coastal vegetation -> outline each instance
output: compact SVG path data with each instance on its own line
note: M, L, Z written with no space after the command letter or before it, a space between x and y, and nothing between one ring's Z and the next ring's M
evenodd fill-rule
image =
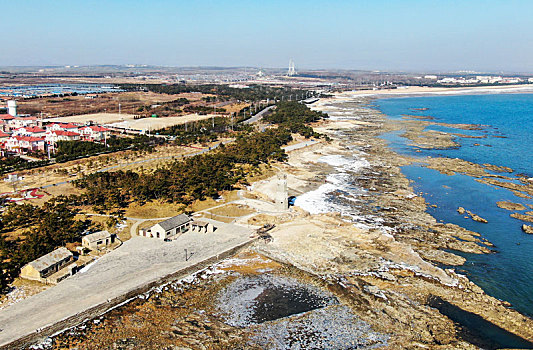
M326 135L322 135L314 131L312 127L307 124L319 121L320 120L328 118L326 113L311 110L306 106L300 103L288 101L278 103L275 112L263 118L264 120L271 123L279 125L288 129L294 133L298 133L307 138L314 137L327 137Z
M294 89L287 87L275 87L263 85L251 85L246 88L241 88L231 87L227 85L211 84L201 84L196 85L192 84L119 84L120 89L127 91L136 91L140 90L172 95L184 93L199 92L205 94L211 94L216 95L219 101L225 101L233 99L244 101L256 101L269 99L274 100L291 99L295 99L298 97L303 98L309 93L305 90Z
M211 153L193 156L182 161L176 160L150 173L138 173L130 171L104 172L91 174L75 182L75 186L84 190L81 201L91 205L99 212L111 211L115 208L124 208L132 202L145 203L152 200L160 200L187 205L196 200L201 200L207 197L218 197L220 191L232 189L236 184L246 184L246 176L261 164L271 161L282 161L287 157L281 146L288 143L292 138L289 130L285 128L269 129L265 133L245 134L238 136L234 143L225 146L221 145L218 150Z
M234 127L233 134L236 140L226 145L222 144L211 152L173 161L149 171L112 171L92 173L74 182L75 186L82 190L82 194L55 197L39 207L28 204L18 205L9 205L0 217L0 289L5 289L18 274L23 265L65 244L78 241L82 233L90 227L90 222L74 219L80 208L91 206L95 211L120 217L125 209L133 202L141 205L155 200L187 206L197 200L219 197L220 192L248 185L247 177L259 173L261 165L267 165L271 162L286 160L287 156L282 147L292 141L292 134L297 132L307 137L319 137L308 124L326 118L326 114L312 111L307 107L298 103L281 103L269 120L276 125L261 132L253 130L251 126L230 124L229 118L220 117L196 123L185 130L183 125L161 130L162 134L175 136L178 143L185 143L216 139L219 135L229 132L229 126ZM58 142L58 158L64 160L101 152L110 149L115 150L129 148L149 151L157 143L165 142L164 138L149 137L144 135L131 138L111 138L107 140L109 148L99 144L84 142Z
M136 150L151 151L155 145L164 143L165 139L154 137L150 137L146 135L136 135L135 137L129 138L111 136L107 141L107 145L99 143L84 141L58 141L55 156L56 162L60 163L79 158L103 153L114 152L129 149Z
M83 231L90 227L90 222L74 219L77 212L66 197L60 196L50 200L40 207L29 204L18 205L14 204L8 206L0 216L0 291L5 289L18 275L21 267L25 264L65 244L78 241ZM14 232L18 234L14 237Z

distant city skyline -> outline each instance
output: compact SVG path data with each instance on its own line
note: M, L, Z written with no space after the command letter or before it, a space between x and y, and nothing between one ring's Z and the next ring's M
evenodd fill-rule
M533 1L521 0L422 1L418 0L337 1L327 2L313 0L284 2L278 0L263 2L238 0L234 1L146 1L136 0L94 1L38 0L15 1L0 0L3 11L4 35L2 39L3 49L0 55L0 66L85 65L105 65L142 64L164 66L220 66L287 67L290 59L295 61L297 69L349 69L395 71L432 71L533 72L533 33L530 16L533 11Z

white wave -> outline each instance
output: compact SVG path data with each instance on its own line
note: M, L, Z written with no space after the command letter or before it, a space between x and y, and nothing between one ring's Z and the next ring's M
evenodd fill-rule
M356 197L361 193L361 189L354 189L349 183L351 174L369 165L368 161L363 158L351 158L341 155L335 154L320 157L318 161L335 167L335 171L330 174L326 177L325 183L315 190L302 194L296 198L295 205L307 211L312 214L316 214L332 212L340 212L342 216L347 216L351 217L355 215L354 208L347 204L335 203L328 199L328 195L336 191L346 192L349 196L343 195L348 202L353 201L347 197Z
M362 157L356 158L348 158L344 156L340 155L326 155L328 156L323 156L318 159L319 162L322 162L332 166L346 170L353 171L357 171L363 168L370 166L370 163L366 159Z

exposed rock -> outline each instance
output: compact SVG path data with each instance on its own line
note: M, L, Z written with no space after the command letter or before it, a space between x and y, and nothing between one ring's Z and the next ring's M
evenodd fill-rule
M521 211L526 209L526 207L524 205L507 201L500 201L496 203L499 208L502 208L508 210L517 211Z
M482 165L487 169L496 172L502 172L511 173L514 171L511 168L503 166L498 166L486 163Z
M533 234L533 226L529 226L529 225L524 224L522 225L522 229L525 233L529 234Z
M497 180L493 178L485 178L481 179L476 179L476 181L483 183L508 189L515 191L518 191L525 192L529 195L533 195L533 185L532 183L528 183L522 182L525 184L519 184L511 182L501 181Z
M467 212L474 221L483 223L487 223L489 222L485 219L476 214L472 213L472 212L467 210Z
M458 213L462 215L466 213L469 216L464 216L464 218L472 218L472 220L483 223L487 223L488 221L485 219L476 214L475 214L468 210L462 207L459 207L457 210Z
M528 222L532 222L533 224L533 216L529 215L527 215L516 213L511 213L510 216L517 219Z

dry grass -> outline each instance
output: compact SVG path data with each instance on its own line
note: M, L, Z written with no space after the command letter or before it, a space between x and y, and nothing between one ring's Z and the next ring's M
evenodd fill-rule
M240 199L239 198L237 189L233 191L223 191L221 194L222 200L217 201L211 198L206 199L201 201L196 201L189 206L188 209L194 212L205 210L219 205L225 204L232 201Z
M19 101L19 105L20 113L38 114L42 111L45 116L61 117L84 114L105 112L118 114L118 104L121 103L121 112L125 114L138 114L137 109L142 106L152 104L157 104L174 100L180 97L176 95L159 94L151 92L120 92L102 94L92 99L87 99L83 96L51 97Z
M223 216L218 216L211 213L204 212L199 214L201 215L197 217L200 217L207 218L222 222L227 223L231 223L235 220L234 218L230 218Z
M248 219L247 223L251 225L258 226L262 226L266 224L273 224L277 222L278 221L276 217L270 215L264 214L258 214Z
M126 227L119 231L117 231L117 235L119 239L123 242L130 239L131 237L131 227L134 223L134 221L128 220L126 220Z
M145 229L150 227L162 221L160 220L147 220L143 222L141 222L138 226L138 230Z
M221 108L224 108L226 111L226 113L234 113L238 112L244 108L247 107L251 106L250 105L249 103L234 103L232 104L226 105Z
M264 272L266 270L274 270L282 268L283 266L277 262L263 256L254 252L249 251L245 251L240 253L231 259L229 264L220 267L222 270L238 272L244 274L255 274Z
M259 167L259 172L254 175L247 176L246 180L250 183L251 183L267 179L273 176L278 173L278 172L279 171L272 167L265 164L260 164Z
M146 219L167 217L171 217L179 214L183 212L185 208L182 204L169 203L162 201L158 200L156 201L149 202L141 206L137 203L133 203L127 208L125 212L125 216L135 218L141 218Z
M232 203L221 207L215 208L209 211L211 213L215 215L219 215L231 217L235 218L240 217L254 213L255 211L254 209L246 205L240 204L236 204Z

